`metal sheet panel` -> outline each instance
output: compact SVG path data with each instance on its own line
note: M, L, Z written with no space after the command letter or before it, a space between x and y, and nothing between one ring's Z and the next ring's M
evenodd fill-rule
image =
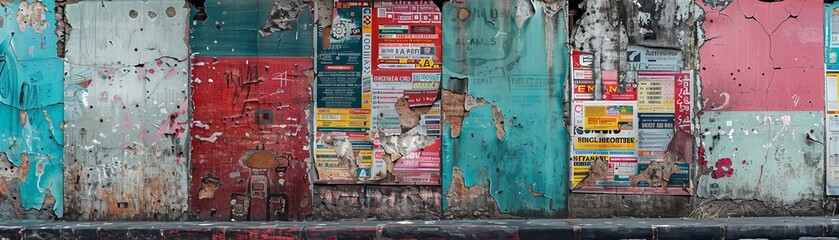
M67 20L74 27L68 39L64 85L67 142L64 153L67 160L65 182L68 220L176 220L186 211L189 143L188 138L188 49L185 42L187 10L181 1L169 0L156 2L114 1L105 2L85 1L68 5L66 9Z
M64 119L61 76L64 63L57 57L56 43L59 39L55 33L55 17L51 11L56 7L53 0L43 1L6 1L0 9L0 69L0 159L0 165L7 166L0 171L0 219L46 217L63 216L63 160L62 147L64 143L62 123ZM48 209L49 216L34 216L23 212L32 209Z
M311 57L313 45L313 17L311 3L306 0L253 0L249 1L208 1L193 5L190 20L192 31L189 43L194 54L206 56L275 56L298 57Z
M191 128L192 158L192 173L190 199L191 212L199 219L228 220L304 220L311 211L312 199L307 161L309 154L307 111L311 98L309 87L312 65L311 58L266 58L228 57L218 58L200 57L193 60L193 101L195 106Z
M445 126L443 136L443 169L444 215L451 217L474 217L478 216L499 217L509 214L532 217L558 216L564 214L568 187L568 133L563 122L563 99L570 54L565 44L567 36L564 2L546 5L540 1L505 1L478 1L450 2L443 6L444 72L443 113Z

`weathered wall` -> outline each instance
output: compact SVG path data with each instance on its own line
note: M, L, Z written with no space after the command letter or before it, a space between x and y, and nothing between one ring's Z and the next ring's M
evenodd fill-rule
M823 2L803 1L765 2L755 0L718 3L695 2L706 12L701 28L699 52L699 70L702 101L697 130L701 131L698 163L696 196L703 200L751 200L769 208L790 208L794 206L817 205L824 199L824 118ZM812 214L820 214L817 208Z
M313 16L309 2L300 0L242 1L193 1L190 45L193 53L191 79L193 110L190 141L192 148L190 191L190 217L203 220L304 220L312 211L312 198L310 181L309 108L312 100L310 84L314 76L312 69Z
M186 20L188 11L180 0L151 2L123 1L84 1L68 4L65 9L66 19L72 28L67 39L65 61L65 130L67 142L65 148L65 180L67 220L175 220L186 211L189 144L188 139L188 51L185 40L187 31Z
M563 123L563 103L569 53L566 46L565 1L494 1L462 0L446 3L443 7L444 44L443 99L444 142L443 147L443 211L447 218L494 218L515 216L538 217L555 217L565 214L568 188L568 133Z
M658 64L670 64L676 67L668 70L694 70L696 59L696 21L702 18L702 11L693 2L684 0L676 1L655 1L651 0L631 1L607 1L590 0L580 2L577 20L573 25L571 42L572 48L593 54L594 58L592 71L596 86L595 94L597 100L603 99L604 91L600 74L603 70L617 70L619 85L630 84L629 79L632 71L646 68L630 65L627 51L631 47L645 47L646 49L676 51L681 53L682 58L680 62ZM645 216L649 217L666 216L683 216L690 213L691 197L683 196L636 195L630 196L607 194L597 194L571 193L569 197L570 216L577 217ZM679 158L686 162L692 162L694 140L689 127L677 128L671 144L678 149Z
M0 58L0 219L21 218L52 218L64 216L63 161L62 147L64 143L63 126L64 117L61 79L63 64L58 57L57 47L56 20L53 10L57 6L53 0L37 1L0 1Z
M439 187L433 186L390 186L368 185L319 185L314 188L313 219L320 220L343 220L347 219L362 220L374 219L381 220L395 220L406 219L429 220L441 219L442 196Z
M571 1L580 9L569 26L565 0L453 0L442 6L444 45L441 101L444 126L442 146L442 186L312 185L317 176L312 160L313 104L315 19L332 24L333 1L280 0L230 1L96 1L0 0L0 181L0 219L39 218L81 220L230 220L440 219L445 218L590 217L698 217L836 214L837 200L824 196L824 67L823 6L821 2L739 0L735 1L677 0ZM616 70L621 84L629 81L623 73L634 69L626 50L635 47L681 52L678 69L693 71L696 118L674 136L679 158L692 163L692 184L684 189L693 196L591 194L569 193L568 102L566 83L570 48L594 54L593 78L600 79L601 70ZM603 99L603 85L597 85L597 99Z

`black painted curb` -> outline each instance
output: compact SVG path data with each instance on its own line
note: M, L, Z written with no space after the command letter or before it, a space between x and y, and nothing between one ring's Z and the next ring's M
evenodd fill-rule
M51 221L0 221L0 239L116 239L120 240L139 239L339 239L555 239L728 239L754 238L775 239L839 239L839 218L819 217L759 217L755 218L735 218L696 220L667 218L657 219L639 219L623 218L619 219L515 220L406 221L354 221L332 222L73 222Z

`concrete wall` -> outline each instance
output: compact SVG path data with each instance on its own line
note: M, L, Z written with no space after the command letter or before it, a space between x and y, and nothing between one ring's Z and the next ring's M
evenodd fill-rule
M566 198L568 190L568 133L564 125L563 102L569 59L566 43L566 7L564 1L482 1L451 1L443 6L444 36L443 109L444 113L443 172L443 212L446 217L460 218L524 216L531 217L555 217L564 215L567 210Z
M189 150L189 125L188 51L186 43L188 11L180 0L151 2L115 1L108 2L84 1L68 4L65 9L66 20L73 28L67 35L65 59L65 131L67 140L64 149L66 219L81 220L176 220L186 211Z
M770 207L786 208L795 205L818 203L824 198L824 123L824 74L823 15L824 7L821 2L793 1L767 3L758 1L734 1L726 5L718 6L697 2L707 14L701 25L702 33L698 50L703 101L700 106L699 125L703 135L699 138L700 152L697 191L697 197L708 199L756 200Z

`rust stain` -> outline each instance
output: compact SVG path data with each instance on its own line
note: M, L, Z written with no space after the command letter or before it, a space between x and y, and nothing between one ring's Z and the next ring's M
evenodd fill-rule
M0 181L0 199L6 199L8 195L8 189L9 185L8 181L3 180L5 181Z
M631 186L635 187L639 182L647 182L652 187L657 187L666 188L670 180L670 176L675 173L679 173L681 170L677 164L679 162L683 162L679 144L684 143L684 139L678 137L674 137L668 145L663 161L652 161L644 171L636 175L630 176L630 180ZM677 136L680 131L676 129Z
M596 159L592 164L590 168L588 176L581 181L578 185L583 186L595 186L597 181L607 180L608 177L609 165L607 161L600 159Z
M49 188L47 188L45 192L45 196L42 208L40 209L50 209L54 207L56 202L56 201L51 192Z
M43 34L43 30L48 27L48 23L46 23L46 17L45 12L47 12L46 7L41 1L37 0L31 3L27 1L22 1L19 5L19 9L17 13L17 19L20 31L24 31L28 27L32 27L33 30L39 34Z
M462 126L462 122L467 113L467 112L464 106L465 98L466 94L455 93L451 91L447 90L443 90L442 105L442 115L443 121L449 124L451 128L450 136L453 138L458 138L460 135Z
M28 122L28 114L24 111L20 111L19 117L21 126L26 126Z
M506 217L512 217L505 214L501 214L500 210L496 201L489 193L488 186L477 184L470 187L466 186L462 170L458 166L454 166L451 179L451 184L445 196L449 203L448 208L444 210L445 215L450 218L464 217L475 218Z
M532 196L537 197L544 197L544 194L536 191L535 192L534 188L536 184L536 182L532 182L530 186L528 190L528 191Z
M30 169L29 162L29 156L26 152L21 155L21 162L19 167L19 171L21 182L26 182L27 180L27 176Z
M490 108L492 112L494 118L494 122L496 129L496 133L498 140L502 140L506 136L506 132L504 124L504 116L500 109L497 106L493 105Z
M411 108L409 105L409 102L407 98L399 98L394 106L396 110L400 116L400 124L404 132L413 128L420 124L421 115L428 113L432 108L431 106L425 107L415 107Z
M207 174L209 175L202 180L202 185L198 192L198 197L199 199L203 199L214 198L214 195L220 186L221 182L218 178L214 177L210 174Z
M242 163L249 168L254 169L274 169L280 165L282 161L274 152L265 150L256 150L245 153L242 157Z
M471 15L471 13L467 8L463 7L459 9L458 14L458 19L462 21L464 21L468 19Z
M166 15L170 18L172 18L176 16L176 11L174 7L168 7L165 12L166 12Z

